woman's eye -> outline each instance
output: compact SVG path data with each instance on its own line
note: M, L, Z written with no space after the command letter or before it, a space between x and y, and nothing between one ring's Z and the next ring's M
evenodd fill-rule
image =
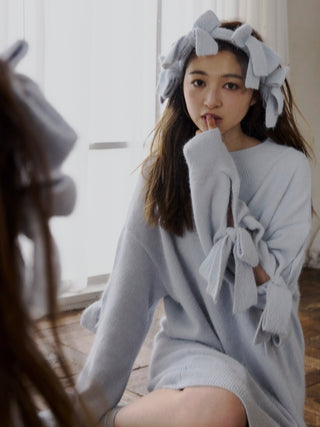
M234 90L239 88L239 87L236 83L230 82L229 82L225 84L225 88L230 90Z
M204 86L204 81L200 79L197 79L193 81L192 84L196 87L200 87Z

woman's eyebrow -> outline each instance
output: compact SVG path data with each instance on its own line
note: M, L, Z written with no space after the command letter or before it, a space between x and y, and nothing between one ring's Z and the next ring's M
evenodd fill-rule
M204 71L200 70L192 70L194 71L190 71L188 74L192 75L193 74L207 75L208 74Z
M243 81L244 79L244 77L243 76L238 74L229 73L227 74L222 75L222 77L227 78L235 78Z
M220 77L227 78L234 78L238 79L242 81L244 80L244 77L241 75L233 73L226 73L228 74L224 74ZM206 76L208 76L208 75L205 71L201 70L193 70L188 73L189 75L198 74Z

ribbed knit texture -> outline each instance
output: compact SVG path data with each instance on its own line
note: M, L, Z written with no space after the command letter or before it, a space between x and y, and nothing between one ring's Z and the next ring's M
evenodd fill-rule
M311 223L310 174L308 162L304 155L296 150L267 141L249 149L229 153L221 140L219 130L210 130L194 137L185 145L184 152L188 164L195 230L180 237L173 236L161 228L146 225L143 213L143 179L139 184L130 207L127 221L121 235L111 279L103 298L84 311L82 324L97 333L92 350L78 380L77 389L100 417L118 403L123 393L134 362L150 325L155 307L160 298L164 298L166 316L163 320L160 333L156 336L150 368L149 391L166 387L176 389L199 385L217 386L230 390L240 398L246 409L250 426L269 427L306 427L303 418L304 396L304 341L298 317L299 292L297 282L303 263ZM257 288L251 268L259 262L270 277L270 281ZM226 216L231 196L234 227L228 227ZM98 385L107 404L98 403L96 389Z

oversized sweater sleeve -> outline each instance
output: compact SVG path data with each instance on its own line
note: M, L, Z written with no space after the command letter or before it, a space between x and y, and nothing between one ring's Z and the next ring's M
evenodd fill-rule
M110 281L101 301L89 307L83 316L83 325L96 332L94 343L84 367L77 380L77 390L96 416L99 419L119 402L125 389L133 364L143 342L150 325L156 305L165 292L160 279L161 275L147 250L126 225L121 235Z
M293 297L297 295L297 282L303 263L305 250L309 234L311 217L310 174L308 161L303 154L295 156L293 164L275 163L275 168L282 168L282 177L275 183L272 172L254 196L253 204L261 204L265 206L266 228L254 216L247 205L239 198L240 186L240 179L235 163L223 143L218 128L195 136L184 146L184 154L188 165L191 194L195 225L204 251L204 260L200 267L200 272L208 282L207 290L216 303L218 299L228 259L232 251L235 262L235 274L233 311L237 313L248 309L253 306L258 306L261 310L261 316L256 328L255 343L270 342L280 345L289 334ZM270 277L269 281L257 288L253 270L259 263ZM235 227L227 227L227 214L230 202Z

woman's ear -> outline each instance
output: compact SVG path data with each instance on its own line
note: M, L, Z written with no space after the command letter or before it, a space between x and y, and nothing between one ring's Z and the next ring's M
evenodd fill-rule
M257 102L259 94L257 90L253 90L252 97L250 102L250 106L253 106Z

